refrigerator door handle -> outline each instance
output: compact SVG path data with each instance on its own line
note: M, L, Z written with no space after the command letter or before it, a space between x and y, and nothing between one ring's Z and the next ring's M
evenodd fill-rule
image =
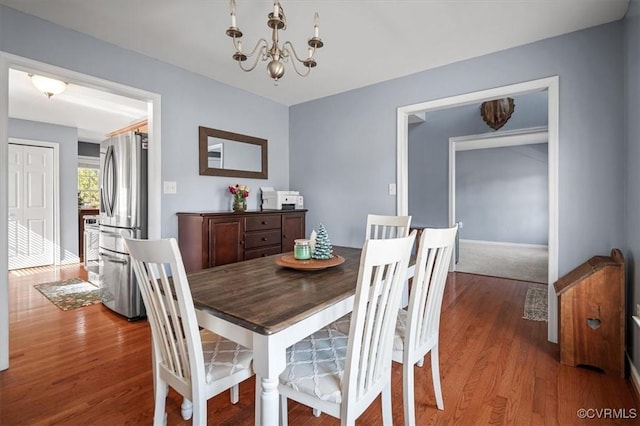
M128 264L128 261L126 259L124 260L112 255L106 253L101 251L100 253L99 251L99 255L103 257L107 260L114 263L124 264L124 265Z
M107 213L107 216L112 217L114 212L117 186L116 160L113 145L110 145L105 156L105 172L103 176L103 183L105 199L105 209Z
M135 183L131 182L135 187L130 190L130 214L134 221L132 225L137 227L140 223L138 208L138 197L140 189L140 180L139 178L135 180ZM131 141L134 148L131 151L131 161L130 163L135 170L130 170L131 176L139 176L140 172L139 147L141 146L140 137L137 133L132 134L133 141Z

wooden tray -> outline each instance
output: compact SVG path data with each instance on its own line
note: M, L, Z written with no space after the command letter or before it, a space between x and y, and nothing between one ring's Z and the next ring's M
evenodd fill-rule
M293 254L289 253L275 259L277 264L284 267L300 270L310 270L308 271L320 270L336 266L342 264L345 260L342 256L334 254L333 258L325 260L312 259L306 260L299 260L295 259Z

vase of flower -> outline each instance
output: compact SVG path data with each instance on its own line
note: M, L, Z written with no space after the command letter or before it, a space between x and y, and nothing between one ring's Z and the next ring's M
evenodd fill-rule
M234 186L229 186L228 189L232 196L232 210L235 212L244 212L246 209L246 200L249 195L249 187L242 185L237 184Z
M246 200L244 199L239 200L235 198L233 200L232 206L232 210L235 212L244 212L246 209Z

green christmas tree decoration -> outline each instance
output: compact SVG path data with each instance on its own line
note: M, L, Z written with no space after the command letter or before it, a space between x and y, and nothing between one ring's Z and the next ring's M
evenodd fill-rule
M319 260L325 260L333 258L333 249L330 241L328 235L327 231L323 224L320 224L317 234L315 242L315 249L314 253L312 257Z

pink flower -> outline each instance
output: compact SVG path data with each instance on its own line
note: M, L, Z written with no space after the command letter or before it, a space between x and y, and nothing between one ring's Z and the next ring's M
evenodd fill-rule
M250 195L250 189L248 186L236 184L235 186L229 186L228 188L229 192L233 195L235 199L239 201L246 198Z

